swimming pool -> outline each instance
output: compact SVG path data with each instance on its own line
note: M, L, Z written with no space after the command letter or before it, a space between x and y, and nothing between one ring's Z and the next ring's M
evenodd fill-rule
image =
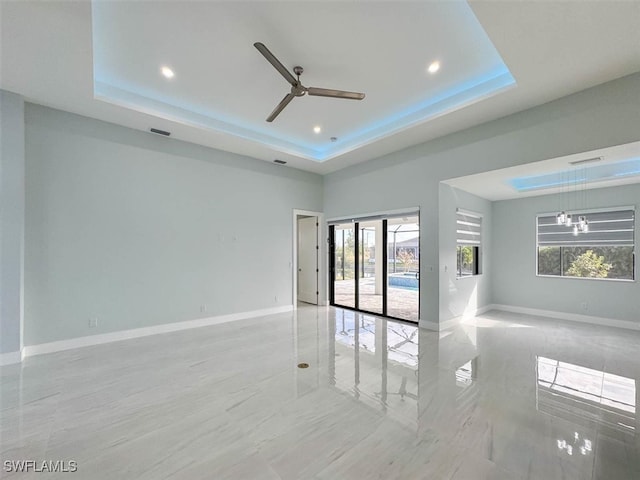
M419 286L419 274L416 272L404 272L402 273L394 273L388 275L389 281L389 285L391 286L410 289L417 290Z

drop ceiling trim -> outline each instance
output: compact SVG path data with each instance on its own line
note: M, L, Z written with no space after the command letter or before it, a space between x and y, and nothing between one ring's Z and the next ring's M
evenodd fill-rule
M483 100L515 87L516 82L507 67L503 66L485 75L459 84L443 93L372 123L340 139L321 149L315 149L274 136L243 127L235 123L217 118L212 113L198 112L189 108L185 108L97 80L94 81L94 99L158 117L184 125L230 135L267 146L279 152L292 155L321 163L353 151L384 138L416 126Z

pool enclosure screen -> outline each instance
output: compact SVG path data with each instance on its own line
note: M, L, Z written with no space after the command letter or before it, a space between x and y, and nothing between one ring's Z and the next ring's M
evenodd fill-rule
M346 222L335 222L329 224L330 254L330 304L412 322L419 322L419 215L417 211L397 216L380 216L356 219Z

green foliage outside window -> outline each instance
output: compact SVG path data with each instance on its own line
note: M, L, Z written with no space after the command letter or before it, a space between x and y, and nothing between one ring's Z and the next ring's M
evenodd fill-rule
M355 278L355 236L353 230L350 229L339 232L340 236L336 235L335 260L335 280L341 280L351 279ZM344 246L342 242L342 235L344 235Z
M567 276L587 278L634 279L634 249L630 246L620 247L616 246L600 247L538 247L538 275Z
M478 246L460 245L457 248L457 277L476 275L479 273L476 265L478 252Z
M567 276L597 278L606 278L613 265L605 262L604 256L598 256L591 250L589 250L578 256L572 263L567 272Z

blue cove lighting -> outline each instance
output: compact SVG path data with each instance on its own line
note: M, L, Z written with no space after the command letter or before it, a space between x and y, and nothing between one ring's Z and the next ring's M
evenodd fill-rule
M590 183L611 180L622 177L627 177L640 175L640 158L634 158L621 161L608 163L601 165L583 168L577 167L571 170L565 170L546 174L513 178L506 182L517 191L522 192L558 187L565 185L579 185L583 183Z
M396 110L392 110L377 118L369 118L356 125L333 142L328 139L319 144L304 141L277 130L263 120L251 122L202 104L193 104L146 86L142 86L127 78L126 72L110 71L108 57L115 51L109 50L113 36L118 34L119 25L114 25L111 8L117 8L118 2L104 2L93 0L92 5L93 41L94 97L99 100L172 121L202 129L226 134L261 144L278 151L318 162L323 162L357 149L382 138L423 123L495 95L515 86L515 80L466 2L456 3L456 14L460 27L472 32L478 45L482 45L487 56L487 61L473 71L468 71L454 83L428 97ZM512 184L517 190L538 187L529 187L526 179L514 179Z

